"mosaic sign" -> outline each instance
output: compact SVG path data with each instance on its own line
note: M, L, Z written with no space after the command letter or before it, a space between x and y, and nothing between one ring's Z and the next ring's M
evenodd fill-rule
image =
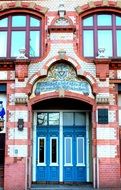
M48 76L45 78L41 79L35 83L33 92L34 96L40 94L52 91L57 91L61 89L69 91L73 91L78 93L86 95L90 95L91 93L91 87L89 83L85 80L80 77L77 76L76 72L73 67L66 64L60 63L51 67L51 68L48 73Z

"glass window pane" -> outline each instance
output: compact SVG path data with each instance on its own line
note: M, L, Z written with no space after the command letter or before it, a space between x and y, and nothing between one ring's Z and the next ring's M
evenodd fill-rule
M112 19L111 15L97 15L97 20L98 26L111 26L112 24Z
M93 26L93 17L91 16L92 17L85 18L83 21L83 26Z
M98 49L101 48L105 48L105 50L104 55L108 57L112 56L112 31L110 30L99 30L98 33Z
M116 34L117 32L117 55L118 57L121 56L121 30L117 30Z
M0 32L0 57L6 57L7 49L7 32Z
M72 164L72 138L68 137L65 137L65 164Z
M52 149L52 153L51 151L52 156L52 160L51 158L52 162L53 163L57 163L57 139L52 139L52 144L51 142Z
M78 137L77 140L77 164L83 164L84 162L84 138L82 137Z
M19 54L19 50L21 49L25 49L25 32L21 31L23 32L18 31L14 31L13 33L12 31L12 39L11 54L12 57L17 57Z
M47 113L38 113L37 118L37 124L43 126L47 125Z
M3 18L5 19L1 19L0 22L0 27L7 27L8 25L8 18Z
M75 113L75 125L78 126L85 126L86 124L86 114L84 113Z
M40 138L39 141L39 163L44 163L45 157L44 159L45 154L44 156L45 148L45 143L43 138Z
M83 34L83 45L84 51L83 49L84 53L84 56L89 57L93 57L94 55L94 44L93 35L93 31L91 30L87 30L89 31L85 30Z
M49 125L59 125L59 113L49 113Z
M40 26L40 20L36 19L32 17L30 17L30 26Z
M31 57L35 57L39 56L40 48L39 43L40 45L40 32L38 31L31 31L30 34L30 55Z
M117 16L116 17L116 26L121 26L121 17Z
M22 27L26 26L26 16L12 16L12 26L15 27Z
M65 113L67 112L63 113L63 120L64 126L73 126L74 124L74 118L73 113Z

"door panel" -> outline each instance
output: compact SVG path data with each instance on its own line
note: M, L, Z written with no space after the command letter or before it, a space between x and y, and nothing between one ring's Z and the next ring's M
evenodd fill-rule
M83 113L78 113L74 112L72 113L64 113L65 116L63 118L65 121L62 123L67 124L63 126L63 130L64 142L66 138L67 140L71 139L72 144L73 145L68 148L68 151L66 151L66 141L64 144L64 162L67 154L68 154L68 157L71 151L72 153L72 160L70 165L64 163L63 170L64 174L63 172L64 179L62 179L66 182L86 182L86 164L85 166L86 160L86 138L86 123L85 114ZM70 124L69 126L69 122L70 120ZM69 117L66 117L67 116ZM70 118L72 119L69 119ZM68 143L69 145L69 142Z
M59 127L59 125L57 125L59 121L59 113L40 113L39 112L38 117L37 134L37 142L39 142L37 145L37 158L38 158L36 170L36 180L39 181L59 181L59 175L58 156L59 158L58 145ZM41 147L41 151L40 149ZM38 153L39 151L39 155Z

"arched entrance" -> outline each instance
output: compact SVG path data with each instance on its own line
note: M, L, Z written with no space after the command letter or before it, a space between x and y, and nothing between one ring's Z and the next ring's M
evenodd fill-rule
M92 182L92 161L91 138L92 134L91 123L91 118L92 106L85 102L79 100L68 98L52 98L35 103L32 107L33 113L33 142L32 165L32 182L52 182L70 183Z

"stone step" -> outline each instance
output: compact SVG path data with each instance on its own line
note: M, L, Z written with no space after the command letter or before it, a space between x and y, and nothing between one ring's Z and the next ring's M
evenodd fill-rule
M32 190L79 190L83 189L88 190L92 190L93 189L92 185L42 185L38 184L40 185L36 184L38 185L31 185L33 186L29 189Z

